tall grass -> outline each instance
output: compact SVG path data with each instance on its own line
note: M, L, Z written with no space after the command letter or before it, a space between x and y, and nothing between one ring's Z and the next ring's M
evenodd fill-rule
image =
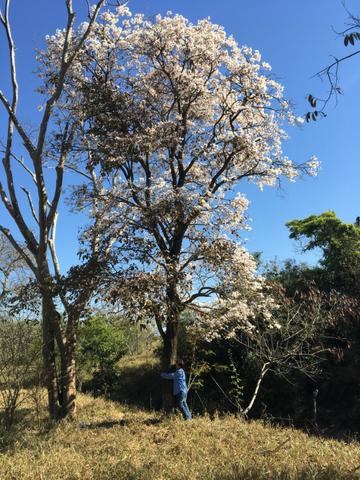
M350 480L360 478L360 445L313 437L295 430L270 426L260 422L247 422L232 416L210 418L199 417L190 422L185 422L177 415L163 418L159 414L131 408L80 394L79 405L79 418L77 422L64 421L48 429L43 428L46 424L44 419L40 432L32 410L28 410L23 420L23 427L10 447L0 453L0 480L7 480L166 480L233 480L284 479Z

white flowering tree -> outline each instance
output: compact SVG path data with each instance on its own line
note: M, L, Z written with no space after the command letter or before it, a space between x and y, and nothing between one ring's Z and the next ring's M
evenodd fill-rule
M317 159L296 166L282 152L281 145L286 136L281 124L296 121L283 97L283 89L269 74L270 66L262 61L259 52L238 45L221 27L205 19L193 24L180 15L157 16L152 22L139 15L133 17L122 8L116 12L103 14L83 48L79 63L67 80L68 98L77 98L66 106L82 122L83 130L77 139L77 152L86 152L86 168L97 168L102 174L96 192L88 182L78 192L78 207L83 209L94 196L106 214L101 217L92 211L97 223L97 231L106 243L111 239L114 268L104 289L107 297L120 302L130 316L154 318L164 343L163 367L167 368L176 361L178 335L181 313L186 309L196 310L200 322L213 322L215 333L224 322L235 328L250 328L252 317L262 315L267 320L273 303L264 293L261 279L255 275L256 262L240 243L240 230L246 227L245 213L249 201L239 192L240 182L249 181L260 185L276 185L282 175L293 181L300 173L316 174ZM57 59L63 40L62 32L50 39L43 59ZM129 14L125 21L119 16ZM84 238L93 230L89 227Z

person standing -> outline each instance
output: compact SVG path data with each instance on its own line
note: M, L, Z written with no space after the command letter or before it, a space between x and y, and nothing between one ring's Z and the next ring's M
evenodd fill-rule
M173 395L175 396L177 404L179 408L182 413L185 420L191 420L192 416L189 408L187 404L187 398L188 388L186 382L186 378L184 368L184 363L182 360L178 360L176 364L176 368L175 372L165 372L161 373L161 377L168 380L173 380Z

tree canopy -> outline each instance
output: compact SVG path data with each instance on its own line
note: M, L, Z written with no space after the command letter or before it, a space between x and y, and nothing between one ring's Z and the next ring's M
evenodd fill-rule
M302 250L306 251L318 248L322 250L322 257L319 262L323 269L321 276L324 286L329 289L333 289L359 297L360 291L359 277L360 271L360 229L357 223L353 224L342 222L333 211L327 211L320 215L313 215L301 220L294 220L287 223L290 233L290 237L299 240L306 240Z
M157 16L149 21L142 15L126 18L130 13L123 6L100 15L95 27L83 47L77 63L66 75L63 105L83 126L77 138L77 155L82 152L86 170L98 171L97 183L87 183L77 191L77 208L86 208L90 199L96 198L98 208L89 212L93 219L102 219L95 225L105 243L110 241L114 268L105 292L108 298L120 301L126 312L132 316L154 318L164 340L166 365L175 362L180 313L185 309L195 310L199 319L211 324L214 332L219 332L219 321L235 328L248 328L252 316L261 315L269 321L272 299L263 292L262 279L255 274L256 262L241 243L241 229L246 228L247 199L239 193L238 186L246 180L259 185L276 185L281 175L293 180L302 173L316 174L318 162L315 158L301 165L294 164L282 151L282 143L286 136L282 126L287 122L294 123L295 117L283 95L283 87L269 75L270 65L262 61L259 52L239 45L219 26L205 19L193 24L180 15ZM49 89L64 40L64 32L59 31L48 39L47 50L41 53L44 85ZM84 242L93 229L89 228L84 234ZM80 26L77 35L86 27Z

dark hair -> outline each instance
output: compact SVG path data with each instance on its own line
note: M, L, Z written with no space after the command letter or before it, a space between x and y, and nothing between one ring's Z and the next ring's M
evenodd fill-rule
M176 363L176 367L179 368L180 368L184 369L185 365L183 360L182 359L178 359Z

